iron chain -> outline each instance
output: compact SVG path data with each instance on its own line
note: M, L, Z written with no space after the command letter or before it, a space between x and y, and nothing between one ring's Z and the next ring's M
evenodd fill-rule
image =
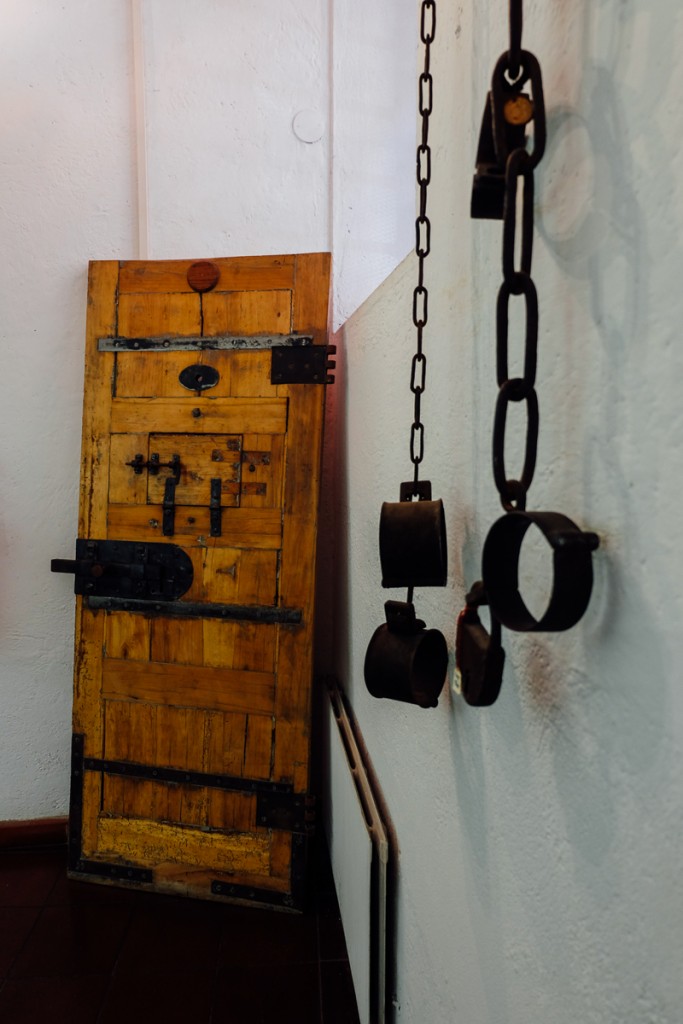
M430 69L430 48L435 36L436 20L436 0L422 0L420 19L420 36L424 49L424 64L418 80L418 107L421 118L421 132L416 154L416 175L419 188L419 210L415 225L415 250L418 260L418 280L413 295L412 319L416 330L416 352L412 359L410 387L414 397L413 421L410 432L410 459L414 468L413 487L416 495L419 481L419 467L424 457L425 430L421 418L421 398L426 385L427 360L423 350L423 332L428 320L428 291L424 283L424 263L431 250L431 226L427 213L427 192L431 177L431 149L429 143L429 121L433 107L433 81Z
M499 61L494 74L492 89L494 120L500 125L534 121L533 147L530 153L523 145L505 153L505 191L503 212L502 257L503 280L498 293L496 313L496 372L499 389L495 410L492 447L494 480L504 510L525 510L527 493L534 476L537 452L539 424L539 406L535 388L538 336L538 296L531 274L534 225L534 169L542 156L545 145L545 115L540 69L534 56L521 48L522 16L522 0L509 0L510 49ZM519 479L508 478L505 460L505 439L508 405L522 402L526 403L526 436L523 466ZM522 376L510 377L509 354L509 317L510 301L512 296L524 299L525 329ZM532 87L532 99L522 91L527 81Z

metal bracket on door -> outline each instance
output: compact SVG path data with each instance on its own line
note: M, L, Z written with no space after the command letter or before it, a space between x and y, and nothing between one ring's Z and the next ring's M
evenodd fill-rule
M162 523L162 532L164 536L174 536L175 514L175 500L176 478L170 477L165 480L164 498L162 506L163 510Z
M245 621L259 623L289 625L299 625L302 621L302 613L300 609L277 606L269 606L205 603L185 601L160 601L111 596L88 596L87 601L89 609L140 613L150 617L159 616L173 618L215 618L230 621Z
M149 460L144 460L143 454L137 453L132 460L124 464L131 467L136 475L141 475L144 469L148 470L150 476L157 476L160 468L167 468L171 470L174 479L177 484L180 480L181 468L180 456L176 454L172 455L170 461L166 463L160 462L160 457L158 453L152 453Z
M336 345L315 345L304 349L296 348L291 349L273 348L271 354L271 384L334 384L334 376L329 373L337 364L329 358L336 354Z
M176 545L167 543L93 540L80 538L76 542L76 559L52 559L51 572L74 574L74 592L89 597L118 597L122 599L138 599L142 605L156 599L172 604L192 586L194 571L192 561L185 551Z
M210 536L219 538L222 534L222 524L221 493L222 483L220 478L212 478L210 482Z
M313 345L313 337L309 335L295 334L243 335L219 335L211 337L189 336L167 337L114 337L98 339L98 351L105 352L148 351L183 351L268 349L278 347L307 347Z

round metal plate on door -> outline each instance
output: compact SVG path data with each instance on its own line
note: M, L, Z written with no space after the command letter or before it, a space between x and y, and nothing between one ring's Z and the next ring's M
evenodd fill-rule
M179 382L185 388L192 391L201 391L216 386L220 379L220 374L215 368L209 365L199 364L194 364L183 369L179 375Z

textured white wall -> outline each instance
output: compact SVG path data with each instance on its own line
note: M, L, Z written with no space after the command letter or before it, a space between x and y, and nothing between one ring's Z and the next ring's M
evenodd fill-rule
M72 557L77 513L87 259L133 255L133 166L131 154L130 32L120 1L54 3L7 0L0 10L0 243L3 271L0 287L0 339L5 387L1 411L0 598L0 819L29 818L65 813L67 800L73 639L73 597L68 580L49 575L50 557Z
M0 249L4 271L0 292L0 330L5 384L0 417L0 582L0 820L62 814L67 810L72 676L73 598L69 579L49 575L50 557L70 557L76 532L87 260L138 256L138 194L132 0L4 1L0 6ZM359 25L366 23L379 37L378 12L365 16L360 0L332 6L331 0L255 0L242 4L217 0L140 0L147 135L149 252L152 259L333 249L344 279L335 288L337 309L351 312L411 248L411 225L396 210L412 210L413 188L408 174L395 174L413 134L414 4L401 0L367 67L368 49L358 44ZM304 143L293 131L292 121L300 111L311 111L323 131L319 142ZM362 182L370 166L385 202L364 205ZM335 146L336 175L330 151L333 117L344 127L344 142ZM332 11L337 19L334 70L331 55ZM374 237L382 253L368 258L367 242ZM399 62L407 62L411 73L403 79ZM332 77L338 99L332 104Z
M566 634L503 635L508 655L501 698L492 709L470 709L446 687L436 710L425 710L369 697L363 685L363 655L386 598L403 595L381 589L376 534L380 503L397 498L398 482L408 477L409 371L414 342L409 310L416 268L409 258L339 332L345 349L345 390L340 395L340 504L338 665L382 786L400 844L397 1020L409 1024L576 1024L679 1024L683 1002L683 881L680 870L683 764L681 475L678 469L683 438L680 257L683 216L681 177L683 20L674 0L654 5L622 0L526 2L525 44L542 62L549 119L549 147L538 174L534 271L540 296L539 390L541 421L538 467L528 507L562 511L601 536L593 597L583 622ZM452 641L466 585L478 577L482 541L500 511L489 465L494 397L494 304L500 278L500 223L468 220L468 206L478 127L493 64L506 45L503 3L439 5L435 63L433 250L426 273L429 290L426 474L446 504L451 569L448 589L416 592L417 612Z

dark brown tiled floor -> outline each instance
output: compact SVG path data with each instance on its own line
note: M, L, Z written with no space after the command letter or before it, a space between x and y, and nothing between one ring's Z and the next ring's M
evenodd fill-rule
M69 881L65 874L65 848L0 851L0 1023L10 1024L190 1024L357 1024L358 1020L345 943L326 851L314 850L310 907L305 914L295 916L262 909L175 898Z

